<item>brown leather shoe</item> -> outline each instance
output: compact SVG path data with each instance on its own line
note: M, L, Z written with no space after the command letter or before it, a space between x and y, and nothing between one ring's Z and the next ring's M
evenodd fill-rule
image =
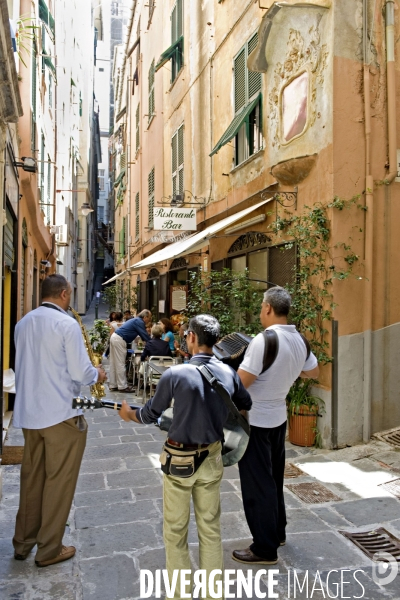
M76 549L74 546L62 546L61 552L57 556L52 559L50 559L43 561L39 561L35 560L35 564L39 567L44 567L59 563L67 560L71 558L75 555Z
M272 565L277 564L279 558L267 559L256 556L251 550L249 546L248 548L241 550L233 550L232 557L235 561L247 564L259 564Z
M25 561L28 556L28 554L24 555L14 552L14 559L17 560L23 561L24 559Z
M132 386L127 386L126 388L122 389L118 389L118 392L123 393L133 393L135 390L136 389Z

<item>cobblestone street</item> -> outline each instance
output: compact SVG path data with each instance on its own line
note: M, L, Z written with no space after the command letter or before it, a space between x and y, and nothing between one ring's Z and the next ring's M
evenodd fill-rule
M11 541L18 502L20 466L3 466L3 495L0 507L0 598L6 600L131 600L139 598L139 570L165 568L162 532L162 474L159 468L158 457L165 434L155 427L122 422L118 414L110 410L102 409L86 415L89 425L88 440L74 501L64 541L77 547L77 554L72 560L43 569L34 566L34 551L25 562L14 561ZM400 477L400 453L381 441L373 441L368 445L349 448L333 452L298 448L287 444L287 462L298 466L304 472L298 477L285 480L287 485L319 481L340 499L320 504L306 504L286 487L285 493L288 516L287 543L279 551L277 591L280 599L292 598L359 597L371 600L379 598L392 600L400 598L399 575L390 585L378 587L372 579L373 562L339 531L366 531L382 526L395 536L400 537L400 501L380 485ZM221 489L222 505L221 526L225 552L225 568L236 570L243 567L230 558L233 549L248 546L250 538L242 508L238 468L226 468ZM189 540L193 567L198 569L198 548L194 518L192 514L189 533ZM325 587L327 572L334 570L348 569L343 579L350 582L336 592L335 582L340 582L340 572L330 575L330 597ZM294 594L292 573L288 587L288 572L296 569L301 583L308 569L308 585ZM6 444L19 445L23 443L21 431L10 428ZM356 569L364 569L357 576L365 591L352 576ZM312 594L316 571L320 573L322 588L318 578ZM121 400L121 394L107 394L110 398ZM264 566L259 565L252 568L253 573ZM93 317L90 313L85 320L88 324ZM132 402L139 400L131 396Z

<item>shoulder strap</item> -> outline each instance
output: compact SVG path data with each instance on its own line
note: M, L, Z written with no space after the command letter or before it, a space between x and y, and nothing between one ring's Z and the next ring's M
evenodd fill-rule
M299 334L301 337L306 347L307 353L306 359L307 361L311 353L311 347L309 341L303 334L299 332Z
M267 329L262 332L263 333L265 345L264 345L263 368L261 372L262 374L271 367L275 360L277 356L279 349L279 341L278 336L275 330L271 329Z
M211 371L204 363L200 365L195 365L197 369L203 377L220 396L224 401L226 406L236 421L246 433L248 435L250 435L250 428L248 422L238 410L232 400L228 392L221 383L214 375ZM193 365L193 359L192 362Z

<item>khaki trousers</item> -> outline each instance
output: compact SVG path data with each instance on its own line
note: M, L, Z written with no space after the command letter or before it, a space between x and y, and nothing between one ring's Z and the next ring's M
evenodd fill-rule
M174 569L191 569L188 545L188 530L190 515L190 500L192 496L199 540L199 568L207 570L207 581L210 572L215 569L223 570L223 553L220 529L220 484L223 474L223 468L220 441L209 446L209 455L194 475L188 478L180 478L164 474L163 496L164 526L164 539L166 554L166 564L170 583ZM179 576L174 599L181 599ZM216 576L215 580L221 580L222 576ZM189 594L189 585L185 591ZM207 594L207 599L212 597Z
M25 445L21 469L20 502L16 520L15 536L12 540L16 554L27 555L37 543L36 560L43 561L54 558L61 550L63 537L75 490L81 462L86 443L87 431L87 424L83 416L72 418L53 426L37 430L23 429Z
M119 391L125 389L128 385L126 375L126 367L127 345L123 338L114 332L110 339L110 359L109 382L109 387L118 387Z

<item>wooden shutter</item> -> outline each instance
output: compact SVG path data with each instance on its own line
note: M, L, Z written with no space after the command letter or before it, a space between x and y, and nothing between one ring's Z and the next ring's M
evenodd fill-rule
M177 35L176 39L177 39L183 35L183 0L177 0L176 8L177 12Z
M246 70L248 77L248 88L247 103L257 94L261 91L261 73L254 72L248 70L246 65ZM258 33L255 33L252 37L247 44L247 58L251 53L256 47L258 43Z
M4 227L4 259L5 265L12 269L14 264L14 220L12 214L10 210L7 205L6 210L6 223Z
M172 185L173 197L177 194L183 194L184 190L184 125L182 124L172 138Z
M21 260L21 269L20 278L21 276L20 283L21 287L20 290L21 294L20 295L20 318L24 317L25 311L24 312L25 304L25 290L26 268L25 261L26 253L26 249L25 245L22 245Z
M149 227L152 227L154 222L154 204L155 182L155 168L153 167L149 174L148 179L148 223Z
M135 199L135 240L139 239L140 219L139 211L140 207L139 202L139 192L137 192Z
M155 91L154 87L155 81L155 61L153 58L149 71L149 80L148 85L149 83L148 112L148 118L149 124L154 115L155 109Z
M177 30L177 5L175 5L172 11L171 18L171 42L173 43L178 39Z
M136 111L136 152L139 150L140 146L140 103L138 103Z
M246 104L246 69L247 71L246 62L246 50L244 47L237 56L234 61L234 78L235 82L234 89L235 114L239 112Z
M50 158L48 159L47 168L47 203L46 212L47 220L47 224L50 225L51 215L51 165Z
M37 99L37 66L36 62L37 56L36 43L33 39L32 48L32 58L31 65L32 77L31 100L32 104L31 125L31 147L32 151L36 151L36 121Z

